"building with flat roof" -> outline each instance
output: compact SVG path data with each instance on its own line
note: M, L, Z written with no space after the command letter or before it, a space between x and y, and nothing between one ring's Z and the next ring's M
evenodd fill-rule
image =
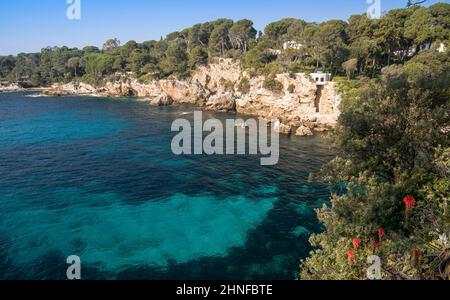
M331 73L328 73L319 72L315 73L311 73L310 76L313 78L317 85L324 85L328 82L331 81Z

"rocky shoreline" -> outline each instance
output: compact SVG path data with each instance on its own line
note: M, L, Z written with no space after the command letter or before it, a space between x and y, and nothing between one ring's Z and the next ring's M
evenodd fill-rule
M115 82L110 82L98 87L83 83L55 84L49 88L23 89L17 86L0 87L0 91L36 91L48 96L78 95L83 96L137 96L151 105L160 106L165 106L181 104L192 104L206 110L230 112L236 112L253 116L269 121L276 121L275 127L277 131L283 134L294 134L300 136L309 136L316 132L326 131L335 125L340 114L339 107L341 99L334 82L329 82L322 86L318 86L311 76L302 73L294 74L277 74L275 79L282 84L283 88L277 92L270 91L264 88L264 76L252 77L240 68L240 64L230 59L221 59L216 63L212 63L207 66L198 67L193 73L190 79L184 81L175 79L155 80L148 82L142 82L125 75L119 75ZM248 87L243 92L241 86L244 79Z

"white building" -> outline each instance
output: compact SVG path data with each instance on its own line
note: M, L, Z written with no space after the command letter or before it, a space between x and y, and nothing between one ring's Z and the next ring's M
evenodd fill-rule
M409 49L408 52L407 57L410 58L417 54L418 52L425 51L433 49L440 53L444 53L448 50L446 46L443 42L438 45L429 42L418 46L414 46ZM398 56L404 55L402 51L395 51L394 54Z
M283 44L283 49L285 50L289 49L293 49L298 50L302 48L303 46L302 44L295 41L288 41Z
M437 50L439 53L443 53L447 51L447 47L446 46L444 43L440 43L440 45L437 49Z
M447 48L444 43L440 42L438 46L436 43L427 43L420 46L419 47L419 51L424 51L428 50L435 49L437 52L442 53L446 52Z
M281 55L282 51L277 49L267 49L267 51L270 55L274 55L276 56Z
M317 84L318 85L324 85L328 82L331 81L331 73L328 73L318 72L316 73L311 73L310 75L314 80Z

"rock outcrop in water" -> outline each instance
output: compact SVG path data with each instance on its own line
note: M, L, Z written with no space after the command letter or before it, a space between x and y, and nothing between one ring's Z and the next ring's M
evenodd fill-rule
M173 104L173 101L172 96L166 93L163 93L150 102L152 104L150 105L159 106L169 106Z
M206 66L197 67L190 79L184 80L168 79L151 81L144 83L140 82L136 79L122 77L120 81L107 83L98 89L86 84L78 84L56 85L50 90L50 94L94 94L102 96L135 96L149 99L151 104L161 106L176 104L193 104L200 107L216 111L233 111L254 116L269 121L277 121L278 132L287 134L294 133L303 136L310 135L314 131L323 131L336 124L339 113L340 96L336 90L335 83L331 82L327 83L323 86L318 86L310 76L302 73L294 74L278 74L275 79L282 83L283 89L278 92L272 92L263 87L265 76L252 77L246 72L241 70L240 64L230 59L221 59ZM239 91L239 82L246 77L250 85L248 91L244 92Z
M6 84L0 83L0 92L5 92L16 91L21 90L20 86L19 86L16 84Z
M234 95L230 92L224 92L226 93L217 94L210 96L208 100L206 101L205 106L208 109L216 111L223 111L228 112L237 110L236 109L236 100Z
M312 136L313 134L313 133L310 128L303 125L302 126L298 128L295 134L295 135L300 136Z

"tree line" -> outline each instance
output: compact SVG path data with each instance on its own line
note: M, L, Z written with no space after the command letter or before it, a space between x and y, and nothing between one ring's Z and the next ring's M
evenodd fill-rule
M257 32L250 20L235 21L227 19L221 19L196 25L178 32L171 33L157 41L153 40L140 43L130 41L122 45L118 39L110 39L101 47L89 46L82 49L63 47L49 47L42 49L40 53L21 53L16 56L0 56L0 79L3 81L27 83L31 85L46 85L56 82L66 82L77 80L93 83L98 83L119 73L126 73L143 81L171 77L186 78L196 66L206 64L216 57L233 58L242 62L243 67L250 70L255 74L268 74L278 72L309 72L320 70L351 77L361 75L372 77L379 76L383 67L393 64L405 62L418 54L420 49L432 45L447 44L449 38L450 4L440 3L428 7L412 6L408 8L391 10L379 19L371 19L365 14L352 16L348 21L332 20L318 24L310 23L300 19L288 18L267 25L263 32ZM294 42L297 47L284 47L286 42Z

